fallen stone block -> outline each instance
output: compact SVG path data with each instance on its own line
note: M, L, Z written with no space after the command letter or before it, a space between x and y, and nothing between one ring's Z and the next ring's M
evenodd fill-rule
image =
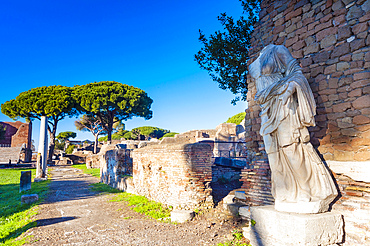
M171 221L174 222L182 223L188 221L189 221L194 217L194 213L193 211L185 210L173 210L171 213Z
M246 200L245 191L235 191L235 198L242 200Z
M239 208L239 215L243 218L241 219L248 220L250 219L250 211L249 206L243 206Z
M49 178L46 177L44 178L34 178L34 182L38 182L45 181Z
M239 215L239 207L241 206L240 204L232 203L225 203L224 202L223 207L228 213L234 217L240 216Z
M39 198L37 194L31 194L29 195L22 195L21 198L21 202L22 206L24 204L30 204L35 202L39 200Z
M232 195L231 194L227 195L227 196L223 198L223 203L226 204L233 203L234 201L235 195Z

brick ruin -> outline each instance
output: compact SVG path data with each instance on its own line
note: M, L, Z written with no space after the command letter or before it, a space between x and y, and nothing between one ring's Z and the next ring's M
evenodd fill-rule
M250 52L250 64L255 60L263 47L271 43L286 46L299 62L314 94L317 105L316 126L309 129L312 143L335 176L341 195L339 199L333 204L333 210L339 212L345 216L346 245L353 245L364 244L366 240L370 240L370 228L368 222L370 218L370 93L370 1L361 0L357 1L347 0L332 1L304 0L275 1L265 0L261 3L260 21L255 25ZM262 139L259 134L260 124L259 112L261 107L253 100L256 93L254 81L248 77L248 106L245 124L248 155L252 157L249 169L243 169L242 176L243 186L252 205L261 205L272 204L274 200L271 195L270 170Z
M369 33L370 19L370 1L361 0L357 1L346 0L338 1L303 0L279 1L264 0L261 5L260 20L256 25L253 34L249 65L254 61L263 47L271 43L285 45L300 64L314 94L317 105L316 126L309 129L312 143L325 163L330 167L341 194L332 206L332 210L341 213L345 220L345 245L355 245L364 244L370 237L370 229L368 223L370 216L370 99L369 95L370 67L370 37ZM239 176L250 205L262 205L273 204L274 200L271 195L270 168L262 139L259 134L260 124L259 112L261 107L253 101L256 91L254 82L248 77L248 106L245 122L245 136L243 140L248 162L241 170L231 166L216 165L209 158L219 153L214 149L238 152L236 145L219 147L215 141L216 130L199 131L191 131L166 140L161 143L147 143L145 147L130 151L110 150L100 157L102 181L118 188L147 196L168 205L192 209L203 204L211 205L209 195L211 191L208 183L221 178L226 173L230 178ZM125 169L132 164L134 177L129 178L121 173L117 163ZM238 139L241 132L236 129L234 133L221 127L226 134L226 140ZM199 140L207 141L199 144Z
M244 144L244 128L240 125L236 125L232 123L222 123L216 129L206 130L195 130L179 134L172 138L165 138L160 141L123 141L119 144L104 145L98 154L86 156L86 166L92 168L101 167L101 181L118 189L141 195L175 208L188 209L209 208L214 206L214 191L211 189L220 183L237 181L237 185L241 186L240 179L241 170L247 165L245 157L240 150ZM228 190L223 188L222 192L227 193L233 189ZM235 159L229 158L232 155Z
M17 162L20 160L24 162L28 162L31 160L32 152L31 148L32 146L32 138L31 140L32 132L32 123L25 123L18 121L15 122L0 122L6 129L5 138L6 139L0 140L0 162L8 162L10 159L12 163Z

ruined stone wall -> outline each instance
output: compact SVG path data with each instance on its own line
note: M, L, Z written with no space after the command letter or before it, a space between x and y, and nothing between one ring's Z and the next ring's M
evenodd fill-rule
M352 173L363 173L370 174L370 98L369 94L370 90L370 1L360 0L330 0L326 1L314 0L296 0L276 1L266 0L261 3L260 21L255 27L252 40L252 46L249 52L251 57L249 64L254 61L263 47L271 43L285 45L300 64L314 94L317 105L316 126L309 129L312 143L333 171L339 174L352 175L345 170L354 169ZM258 199L260 193L268 196L270 187L257 184L262 180L270 179L270 172L263 161L266 157L262 139L259 133L260 126L259 105L253 100L256 93L255 82L248 77L248 106L246 118L246 139L250 160L250 169L244 169L242 176L244 187L249 193L253 202L260 205L271 203L271 199ZM343 175L336 175L338 184L343 192L342 197L333 208L338 211L345 212L347 243L351 240L363 243L366 237L370 238L368 225L360 220L350 221L351 214L362 214L369 217L370 207L369 178L357 180L352 178L350 189L341 183L344 181L337 178Z
M23 144L26 144L26 148L31 148L31 141L32 125L29 123L25 123L18 121L14 122L0 122L0 124L1 124L6 128L5 139L1 140L0 139L0 144L6 145L10 147L22 147Z
M212 181L212 149L208 144L198 143L193 144L187 144L155 145L137 149L132 152L133 164L133 182L136 194L143 195L149 198L175 208L192 209L199 207L209 207L213 206L213 202L211 194L210 182Z
M112 149L107 151L102 154L98 154L90 156L88 160L93 162L90 164L87 163L87 165L97 166L93 163L99 162L101 182L109 185L114 188L127 192L131 193L135 193L133 184L132 179L132 165L131 150L125 149Z

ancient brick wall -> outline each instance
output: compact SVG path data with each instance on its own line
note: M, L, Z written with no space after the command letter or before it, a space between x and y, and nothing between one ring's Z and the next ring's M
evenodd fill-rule
M311 127L311 142L317 147L325 160L348 161L363 161L370 160L369 146L370 142L370 94L370 37L369 33L370 13L370 1L355 1L345 0L343 1L263 1L260 16L261 22L256 26L252 41L252 47L249 52L252 57L249 63L253 62L263 47L270 43L285 45L300 63L313 91L317 105L316 127ZM261 141L259 134L259 107L253 100L256 91L254 82L249 79L247 127L255 133L249 135L249 140L256 141ZM256 142L251 142L249 147L257 147Z
M240 168L228 167L217 165L213 165L212 168L212 182L227 183L234 180L240 180L241 176L241 170Z
M213 202L211 194L210 182L212 181L212 149L208 144L196 143L194 144L187 144L155 145L137 149L132 152L133 164L133 182L135 189L135 193L142 195L154 200L175 208L192 209L199 207L213 207Z
M32 154L31 147L32 123L23 123L19 121L14 122L0 122L6 129L5 138L6 139L0 140L0 147L13 147L14 149L18 149L21 147L25 147L16 159L25 162L31 161ZM1 153L0 159L4 159L9 158ZM7 151L5 150L2 152L4 153Z
M370 60L370 1L334 0L323 1L317 0L293 0L279 1L263 0L261 6L260 21L255 27L252 40L252 46L249 52L251 58L248 64L252 63L257 57L262 48L271 43L285 45L300 64L314 94L317 107L316 126L310 128L311 141L323 159L337 175L337 181L343 195L332 208L345 214L347 242L363 243L366 237L370 239L370 229L364 221L357 219L359 214L366 215L369 219L370 209L370 195L369 186L370 178L353 179L352 173L363 173L370 174ZM251 203L257 205L272 203L269 185L270 171L268 167L262 139L259 134L260 124L259 112L261 107L253 100L256 93L254 81L248 77L248 106L246 118L246 139L250 164L250 169L244 169L242 174L243 186L250 195ZM339 174L347 175L350 180L350 190L343 183L343 175ZM267 199L261 199L261 193Z
M22 147L23 144L26 144L26 147L29 148L31 147L31 139L32 125L29 123L23 123L19 121L15 121L17 122L0 122L4 127L6 127L5 139L1 140L0 139L0 144L6 145L10 147Z

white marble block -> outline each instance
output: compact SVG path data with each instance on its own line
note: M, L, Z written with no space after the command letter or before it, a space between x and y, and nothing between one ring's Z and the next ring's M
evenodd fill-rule
M173 210L171 213L171 220L172 222L183 223L187 221L189 221L193 218L194 214L194 212L193 211L185 210Z
M274 246L278 245L291 246L305 246L330 245L343 242L344 232L344 227L343 218L341 214L333 212L322 213L318 214L304 214L281 212L275 210L273 205L268 206L251 207L251 218L253 226L244 228L244 236L250 239L253 246L263 245L264 246Z

